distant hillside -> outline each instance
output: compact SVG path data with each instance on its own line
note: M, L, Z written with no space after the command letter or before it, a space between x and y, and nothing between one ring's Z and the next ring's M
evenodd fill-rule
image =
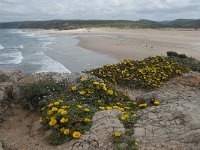
M39 29L37 28L46 29L73 29L82 28L103 27L107 27L126 28L164 28L168 27L177 28L200 28L200 18L199 20L189 19L176 19L178 20L170 21L163 21L159 22L148 20L131 21L125 20L59 20L39 21L28 21L14 22L0 23L0 28L34 28Z

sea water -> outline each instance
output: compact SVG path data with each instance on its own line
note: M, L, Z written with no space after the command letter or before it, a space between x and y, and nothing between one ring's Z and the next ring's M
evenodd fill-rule
M0 69L17 68L21 70L25 73L54 72L67 73L76 72L80 72L86 69L91 69L100 66L104 64L113 63L117 62L117 59L110 58L110 57L92 52L77 46L78 42L78 38L71 36L62 36L49 34L42 32L35 32L30 30L8 29L0 29ZM64 57L59 60L57 56L57 59L48 55L48 51L54 52L53 55L60 49L64 49L66 55L59 55ZM58 42L63 41L62 45Z

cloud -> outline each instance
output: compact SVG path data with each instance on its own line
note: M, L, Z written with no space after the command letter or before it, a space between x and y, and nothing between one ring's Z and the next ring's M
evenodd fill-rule
M72 0L13 0L0 0L0 21L3 22L9 21L32 20L37 20L60 19L124 19L133 20L142 19L165 20L169 20L179 18L193 18L197 19L199 17L198 12L200 12L200 1L194 0L133 0Z

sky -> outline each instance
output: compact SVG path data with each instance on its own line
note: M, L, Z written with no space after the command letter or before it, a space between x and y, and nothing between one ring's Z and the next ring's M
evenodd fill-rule
M166 20L183 19L200 19L200 0L0 0L0 22L22 21L29 20L41 20L64 19L78 19L87 20L91 19L116 20L120 19L127 20L133 20L146 19L158 21Z

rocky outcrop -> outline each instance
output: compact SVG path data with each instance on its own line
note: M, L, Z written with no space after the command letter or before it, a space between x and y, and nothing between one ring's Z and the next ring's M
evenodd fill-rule
M153 108L148 108L138 111L137 115L141 117L140 118L135 126L135 131L134 136L136 140L139 144L140 150L159 150L157 149L167 150L171 149L176 150L199 150L200 148L200 91L198 90L186 88L184 92L184 88L182 85L176 84L175 89L170 89L168 84L165 88L165 90L161 89L160 91L157 91L157 97L161 100L162 104L160 106Z
M200 150L200 90L194 88L200 81L200 73L191 72L180 77L172 79L171 81L167 82L159 89L151 92L137 91L131 90L127 93L138 100L138 104L143 103L151 103L152 100L157 99L161 102L161 105L154 107L149 107L139 110L136 115L140 118L134 127L135 132L133 135L133 140L136 140L141 150L166 150L170 149L177 150ZM98 112L93 116L91 129L83 135L79 138L81 139L73 140L60 146L53 147L45 143L45 134L42 134L41 126L37 120L39 116L32 114L33 118L29 117L30 114L24 113L18 110L14 117L15 125L13 125L12 118L9 122L9 127L14 126L14 127L8 130L10 135L9 136L16 132L17 138L12 136L12 139L8 139L6 131L2 132L7 142L14 146L19 147L22 149L31 149L36 150L40 149L47 150L54 149L59 150L63 149L70 150L113 150L112 136L115 131L120 131L123 135L125 131L124 127L118 119L122 115L120 111L114 110L109 111L107 110ZM0 71L0 124L1 122L1 117L6 114L6 110L11 102L16 102L20 100L20 88L25 85L34 82L50 80L60 81L64 80L72 84L79 78L82 76L92 77L85 74L47 73L43 73L27 75L23 75L20 71L16 70ZM16 125L19 127L16 129ZM16 145L20 143L20 146Z
M119 110L115 110L107 111L109 110L106 110L98 112L93 116L92 122L92 128L79 139L77 140L72 140L70 143L62 145L62 146L58 148L59 150L63 149L72 150L113 150L113 145L112 141L113 135L116 131L122 132L120 133L125 134L125 129L124 127L119 120L119 118L122 114Z

